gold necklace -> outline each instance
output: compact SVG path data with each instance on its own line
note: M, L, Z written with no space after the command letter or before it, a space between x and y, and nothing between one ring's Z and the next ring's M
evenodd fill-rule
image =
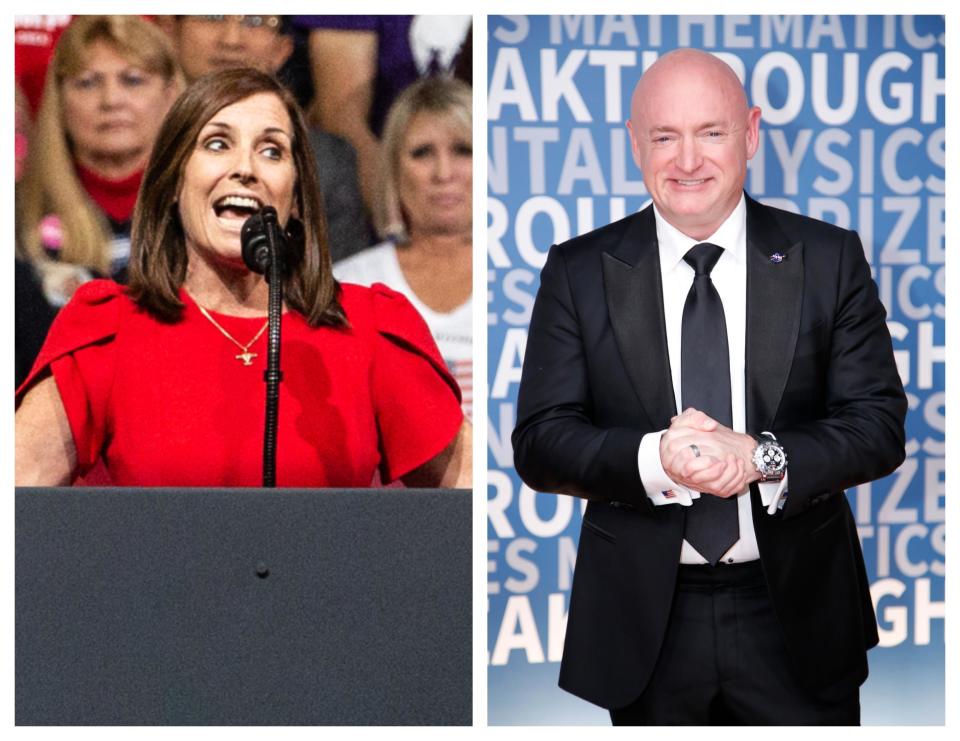
M208 312L203 306L197 304L200 311L225 337L241 349L241 353L236 355L235 358L242 361L243 365L248 366L252 365L252 360L259 354L250 352L249 348L257 341L267 328L269 323L269 319L266 320L263 325L252 339L248 343L243 344L237 340L220 325Z

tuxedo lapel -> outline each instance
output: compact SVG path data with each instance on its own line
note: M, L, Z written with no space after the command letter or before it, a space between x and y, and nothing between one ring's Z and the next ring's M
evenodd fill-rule
M603 254L603 274L608 312L623 364L645 412L653 427L666 428L676 411L670 369L664 317L660 265L653 208L649 207L634 217L619 244Z
M791 242L773 219L766 207L747 197L747 261L746 418L748 430L760 432L771 428L792 366L801 317L804 275L802 242Z

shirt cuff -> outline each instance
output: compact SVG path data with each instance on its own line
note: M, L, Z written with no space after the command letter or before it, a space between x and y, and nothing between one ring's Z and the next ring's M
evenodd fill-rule
M642 437L638 453L638 465L640 477L646 494L655 506L670 504L680 504L684 506L691 506L694 498L699 498L699 492L694 492L673 482L666 473L663 468L659 452L660 439L665 430L647 434Z
M778 482L762 482L758 483L759 490L762 503L767 509L767 513L771 515L776 513L783 508L788 492L787 486L788 478L788 473L785 471L783 479Z

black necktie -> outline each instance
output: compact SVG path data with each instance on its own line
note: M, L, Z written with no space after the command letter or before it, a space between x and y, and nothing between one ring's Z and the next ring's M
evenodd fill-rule
M722 301L709 275L724 250L720 246L701 242L690 249L683 258L696 272L684 306L682 321L681 375L681 397L683 408L693 407L704 412L728 428L732 426L729 356L726 327ZM737 497L724 499L704 492L687 511L684 537L710 564L716 564L720 558L739 537Z

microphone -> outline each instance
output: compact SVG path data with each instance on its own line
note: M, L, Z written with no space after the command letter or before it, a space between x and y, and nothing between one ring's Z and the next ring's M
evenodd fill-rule
M242 255L245 263L249 269L256 273L263 274L267 271L270 259L270 242L268 231L274 230L274 244L279 245L280 241L277 226L277 212L272 206L264 206L261 210L249 217L244 223L241 230Z
M303 258L305 250L305 230L301 222L289 217L286 230L280 230L276 208L265 206L245 221L241 229L242 256L247 267L258 274L265 274L268 285L268 337L267 367L263 374L266 387L266 402L263 447L263 486L269 488L276 486L276 461L279 403L279 384L284 377L280 366L281 334L281 319L284 283Z
M278 252L277 256L283 278L288 278L303 259L305 244L305 232L302 222L290 216L286 231L280 229L276 208L267 205L247 219L242 226L241 233L242 256L245 263L250 270L259 274L266 274L269 281L268 267L270 263L270 255L271 245L275 245Z

